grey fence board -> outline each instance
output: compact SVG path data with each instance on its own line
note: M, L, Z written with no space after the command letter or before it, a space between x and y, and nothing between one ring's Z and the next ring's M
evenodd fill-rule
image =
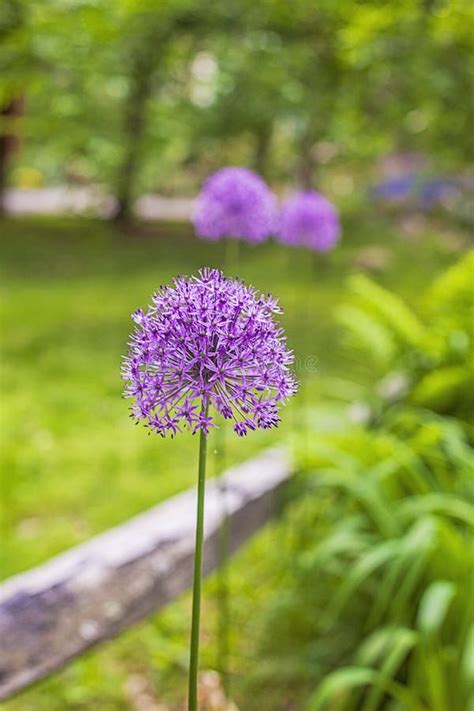
M7 580L0 587L0 699L4 699L59 669L89 648L115 636L124 629L165 605L189 587L192 582L196 493L194 488L172 498L36 568ZM258 458L234 468L218 479L209 481L207 487L204 568L207 573L216 567L218 556L218 532L226 510L229 518L229 546L233 552L275 513L279 491L290 475L290 465L285 452L270 449Z

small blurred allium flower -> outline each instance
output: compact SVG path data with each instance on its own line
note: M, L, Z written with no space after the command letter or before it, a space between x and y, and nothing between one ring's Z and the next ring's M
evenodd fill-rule
M147 312L138 309L132 317L137 325L131 337L129 353L124 362L123 375L128 382L124 395L134 399L132 414L136 421L144 420L147 427L163 436L167 433L174 435L184 426L195 432L201 430L206 434L214 424L213 417L206 412L210 404L226 419L234 421L234 430L241 437L251 430L277 426L279 419L279 405L297 391L297 384L290 368L294 360L293 353L287 349L284 333L272 316L283 312L271 296L263 296L239 280L228 280L219 270L203 269L196 278L175 278L173 286L160 287Z
M194 226L198 236L211 240L218 240L225 237L233 237L242 239L252 243L257 243L266 239L275 232L278 214L276 198L266 184L258 175L243 167L226 167L218 171L208 178L198 198L194 218Z
M322 252L329 251L336 243L340 234L340 225L337 211L333 204L319 193L312 191L298 193L286 201L282 208L280 220L280 225L278 237L281 242L294 246L305 246L311 249Z

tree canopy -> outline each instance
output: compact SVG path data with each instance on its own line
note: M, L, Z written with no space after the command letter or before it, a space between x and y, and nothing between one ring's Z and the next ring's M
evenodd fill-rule
M0 11L0 100L4 110L16 98L22 97L24 117L2 119L2 133L17 133L23 148L10 163L10 182L21 181L21 168L33 169L44 183L71 181L101 183L112 189L124 203L124 211L135 194L150 190L191 192L210 169L227 162L250 164L271 178L283 181L298 179L303 185L315 181L322 164L335 154L348 162L365 164L390 151L420 151L434 157L438 165L459 169L472 156L470 90L472 5L466 0L408 0L392 3L342 1L224 0L220 3L167 0L158 3L147 0L5 0Z

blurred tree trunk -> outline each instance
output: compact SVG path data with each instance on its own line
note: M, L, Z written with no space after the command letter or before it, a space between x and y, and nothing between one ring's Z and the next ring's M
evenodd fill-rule
M5 211L5 196L7 177L8 145L9 138L4 127L5 119L8 114L11 105L10 105L0 111L0 215L3 215Z
M0 108L0 214L5 214L5 196L7 184L7 180L8 164L12 154L19 145L18 137L13 127L14 120L21 116L23 112L23 101L22 97L16 97L9 101L6 106Z
M161 13L160 3L156 3L156 7L139 14L130 25L124 48L124 59L129 67L129 90L124 109L123 127L124 143L123 158L119 167L117 182L117 205L112 219L124 225L133 221L133 202L135 195L137 177L139 174L143 144L147 128L147 108L154 89L156 74L169 44L175 36L180 36L184 32L195 31L199 19L195 14L184 11L171 17Z
M152 78L154 67L142 67L141 63L137 63L137 73L132 77L130 91L125 108L124 121L124 142L125 140L123 159L119 171L117 186L117 204L113 219L121 223L128 223L132 221L133 215L133 202L136 179L140 163L140 155L146 127L146 115L147 105L152 89Z
M173 38L175 28L172 24L164 27L159 8L139 13L130 22L129 31L124 38L123 59L128 68L128 91L123 110L123 152L116 182L116 208L113 216L114 220L125 225L133 221L133 203L135 196L137 178L139 174L143 144L147 129L147 106L153 92L156 74L168 42Z

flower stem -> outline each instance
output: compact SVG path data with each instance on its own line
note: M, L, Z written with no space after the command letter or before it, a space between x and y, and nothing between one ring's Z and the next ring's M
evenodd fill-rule
M228 277L235 277L239 274L240 266L240 244L238 239L229 237L224 241L226 242L225 249L226 272Z
M230 684L228 664L229 652L230 615L229 584L229 520L227 511L225 510L219 532L219 561L218 576L219 596L218 601L219 615L218 638L218 648L219 670L222 677L223 689L227 699L230 695ZM225 496L225 489L222 494Z
M207 443L207 435L202 429L200 435L197 504L197 516L193 587L192 618L190 649L189 687L189 696L188 707L189 711L198 711L198 674L199 652L200 616L201 602L202 574L203 539L204 535L204 513ZM204 406L206 417L208 410L208 402Z
M226 485L222 482L219 489L222 503L222 520L218 534L218 569L217 573L218 593L218 623L217 646L218 654L217 667L222 676L223 688L226 698L230 698L230 684L228 664L229 652L230 619L229 560L229 546L230 530L226 498ZM219 457L219 474L221 475L225 467L225 458L226 430L223 425L217 432L219 437L217 450Z

